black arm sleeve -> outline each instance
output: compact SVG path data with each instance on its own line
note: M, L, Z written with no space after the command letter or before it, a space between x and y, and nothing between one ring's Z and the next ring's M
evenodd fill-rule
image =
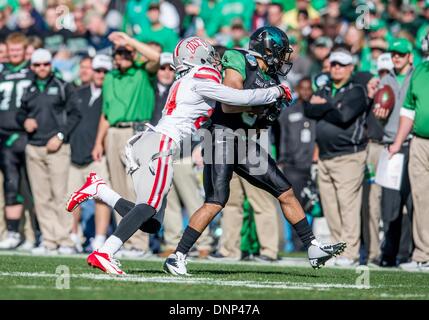
M309 102L305 102L304 105L304 114L309 118L313 119L318 120L325 116L325 114L332 110L333 107L332 107L331 103L328 102L323 104L310 104Z
M287 143L289 136L289 128L288 117L288 113L284 110L281 114L278 120L278 121L280 128L280 140L278 154L278 161L281 163L285 161L288 147Z
M77 101L77 95L75 89L68 83L65 88L66 106L67 120L64 126L62 126L61 131L67 138L73 130L81 119L81 114L78 108Z
M336 124L340 125L348 123L354 120L364 112L368 109L368 102L366 96L366 91L360 86L354 87L345 94L343 99L336 103L336 105L325 115L324 120Z
M16 120L18 124L22 127L24 127L24 123L27 118L29 113L28 106L28 101L25 97L25 94L24 94L22 99L21 100L21 105L16 115Z

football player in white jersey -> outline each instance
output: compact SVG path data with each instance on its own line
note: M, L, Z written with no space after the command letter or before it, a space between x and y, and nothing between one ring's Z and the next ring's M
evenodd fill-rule
M166 196L170 188L173 175L173 156L179 153L181 141L196 132L210 117L217 101L225 104L241 106L257 106L273 104L277 99L291 100L291 94L288 87L281 85L263 89L243 90L232 89L221 84L222 78L217 68L220 61L213 47L203 39L198 37L189 37L178 43L173 54L173 58L177 79L171 87L161 120L155 127L150 126L143 132L139 133L130 139L126 148L127 162L127 170L131 174L137 196L136 203L126 200L106 185L102 178L93 173L89 175L85 184L71 195L66 208L71 212L80 204L90 198L94 197L104 202L116 210L123 218L112 236L108 238L102 247L88 256L87 261L89 265L111 274L124 274L119 263L113 256L137 230L155 234L160 228L163 220ZM136 41L121 33L122 41L132 46Z

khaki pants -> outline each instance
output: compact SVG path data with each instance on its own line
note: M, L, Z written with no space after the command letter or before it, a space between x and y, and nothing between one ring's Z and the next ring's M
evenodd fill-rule
M34 200L36 212L43 239L43 243L47 248L54 249L58 246L73 246L73 242L70 238L72 223L72 215L65 212L68 172L70 165L70 146L65 144L55 153L48 153L45 146L41 147L26 145L26 162L29 178Z
M107 167L107 162L105 157L101 157L103 158L99 161L94 161L87 165L81 166L71 164L69 171L68 181L67 194L72 194L76 189L80 187L85 183L86 179L90 172L95 172L100 177L110 186L110 179Z
M125 153L124 149L127 142L133 135L133 128L108 128L108 132L105 145L107 162L112 188L121 195L125 199L134 202L136 201L136 197L132 180L125 170ZM125 243L124 247L127 249L133 248L146 251L149 249L149 235L139 230ZM116 218L118 224L121 218L116 212Z
M181 202L183 203L189 214L191 216L203 205L203 199L200 193L200 188L195 174L192 167L191 159L190 157L182 160L180 162L173 165L174 171L173 184L167 197L167 203L164 221L164 237L166 250L175 249L180 240L182 233L183 218L181 212ZM211 248L212 239L209 235L209 229L207 227L198 240L196 244L198 250L210 250Z
M414 137L411 143L409 165L409 176L411 185L414 208L413 222L413 238L415 247L412 256L412 260L419 262L425 262L429 261L429 199L428 195L429 185L429 139L425 139Z
M102 157L100 161L94 161L89 164L81 166L72 163L70 167L68 181L67 194L70 195L84 184L89 173L94 172L105 181L107 185L110 185L110 178L108 173L106 157ZM79 223L78 228L78 233L82 238L82 231ZM110 209L106 204L102 203L105 206ZM97 211L98 205L94 208ZM97 221L96 217L95 219L96 223ZM97 215L97 212L94 214Z
M279 245L279 234L278 217L275 199L269 193L254 186L249 183L244 179L234 174L231 180L230 187L230 195L229 200L223 211L223 215L221 220L222 234L220 241L219 254L233 258L239 258L241 253L240 248L240 233L243 220L243 208L244 196L246 195L254 211L258 237L261 247L260 254L277 260Z
M6 227L4 206L4 193L3 184L4 180L3 179L3 175L1 171L0 173L0 240L2 240L6 233Z
M367 152L362 151L354 154L340 156L326 160L320 160L318 166L318 182L323 210L331 233L332 241L337 242L344 241L348 244L343 256L353 260L357 260L359 256L361 229L362 182L363 183Z
M379 237L381 213L381 188L378 184L372 183L371 184L365 181L363 187L363 202L362 225L363 238L367 244L368 252L368 259L371 260L377 259L380 255L380 237ZM372 165L375 173L376 171L380 154L384 147L382 144L371 142L368 145L367 165Z

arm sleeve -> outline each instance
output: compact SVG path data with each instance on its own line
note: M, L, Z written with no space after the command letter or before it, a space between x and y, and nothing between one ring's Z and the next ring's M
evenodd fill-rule
M26 99L21 99L21 106L18 110L18 111L16 115L16 120L18 124L22 127L24 127L24 123L28 116L28 103ZM24 96L25 98L25 95Z
M331 110L332 110L332 106L329 102L324 104L310 104L309 102L305 102L304 105L304 114L309 118L317 120L321 119L325 114Z
M107 120L107 115L109 112L109 102L108 96L109 92L108 81L105 80L109 80L108 76L106 76L106 78L103 83L102 90L102 113L105 115Z
M355 119L363 113L368 107L366 99L366 93L364 89L360 87L355 87L348 92L342 100L335 105L333 107L324 117L325 120L334 124L345 124Z
M69 136L80 120L81 116L81 114L78 108L77 101L77 96L76 92L69 83L65 88L66 94L66 106L67 120L64 126L60 129L63 134L67 137Z
M272 87L264 89L244 90L234 89L213 81L200 79L202 80L198 80L198 84L194 86L193 90L202 97L217 101L226 104L240 106L257 106L274 103L281 95L280 89L276 87Z
M406 95L404 102L402 107L411 111L415 111L415 107L416 103L414 94L413 93L413 79L411 79Z

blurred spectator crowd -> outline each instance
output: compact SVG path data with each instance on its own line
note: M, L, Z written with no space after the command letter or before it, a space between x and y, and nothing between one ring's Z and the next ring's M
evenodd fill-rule
M271 25L286 31L293 51L291 72L282 80L294 89L294 102L281 115L271 130L273 155L291 183L319 238L347 241L348 251L334 263L344 266L369 263L386 267L429 262L429 218L422 218L422 204L415 202L412 172L408 173L408 162L416 164L409 146L417 138L410 134L399 141L398 135L401 112L415 70L426 62L429 48L429 0L370 1L350 0L254 0L0 0L0 211L0 249L17 249L38 254L70 254L99 248L121 218L105 205L96 201L88 201L73 216L64 211L66 197L83 182L89 172L96 171L127 199L135 200L131 179L125 173L123 149L128 139L146 123L157 124L174 78L172 52L180 38L196 35L208 39L221 54L228 49L247 48L250 34L259 27ZM287 223L283 224L275 200L240 178L234 176L230 201L222 215L199 240L193 254L202 258L221 259L256 259L267 262L276 260L283 251L301 251L301 244ZM203 203L201 149L197 146L177 164L173 186L168 198L164 227L159 234L149 236L140 231L128 241L121 254L130 257L142 257L152 254L168 255L176 246L188 217ZM373 183L378 161L384 146L393 144L405 157L402 183L399 190L385 188ZM373 106L374 92L384 84L391 85L395 95L395 105L390 113L383 114ZM332 99L351 106L350 114L331 119L314 108ZM338 48L346 48L345 55L338 56Z

